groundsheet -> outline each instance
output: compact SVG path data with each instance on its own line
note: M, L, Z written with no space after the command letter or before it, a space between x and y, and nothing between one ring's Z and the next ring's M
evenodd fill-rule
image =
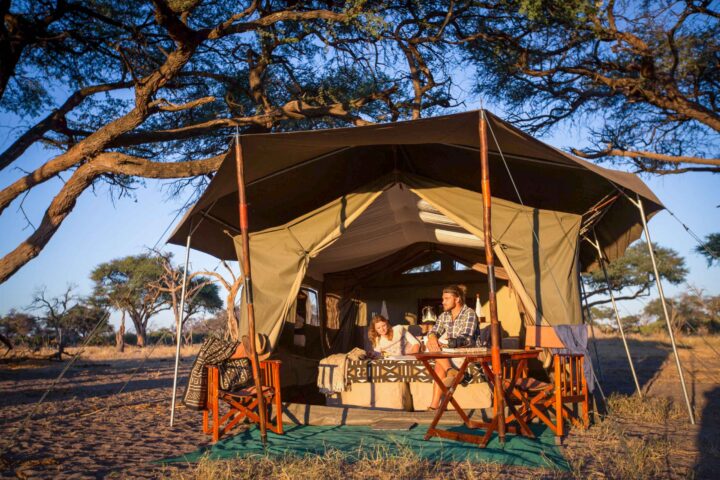
M195 462L204 457L217 460L251 456L293 456L322 455L330 451L342 451L350 462L366 456L373 456L379 453L389 455L402 455L412 452L419 457L433 461L448 462L468 461L475 462L489 462L515 466L538 467L565 470L569 468L560 450L555 446L552 432L545 427L532 425L537 438L531 439L515 435L507 435L505 445L501 447L496 434L484 449L472 444L442 439L436 437L427 441L423 439L428 425L419 425L409 430L400 431L374 430L368 426L317 426L299 425L286 428L284 436L268 432L267 448L262 447L259 429L254 426L234 436L223 439L215 444L177 457L162 460L162 463ZM453 427L448 430L471 433L466 427Z

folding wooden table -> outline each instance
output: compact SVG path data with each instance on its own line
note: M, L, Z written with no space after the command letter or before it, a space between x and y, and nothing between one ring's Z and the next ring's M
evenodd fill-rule
M425 436L426 441L434 436L460 441L474 443L483 448L487 445L494 431L498 429L497 402L494 398L493 418L490 422L472 421L453 397L457 387L462 381L468 366L472 363L480 364L493 391L494 391L494 377L491 366L491 351L477 352L476 348L471 353L459 352L426 352L413 355L423 363L428 372L444 394L443 399ZM504 379L501 391L510 414L506 419L506 432L523 435L531 438L535 438L529 427L509 400L512 395L526 395L516 387L521 374L526 371L526 365L528 360L538 357L540 350L501 349L500 353L502 365L512 364L513 368L502 370L510 373L510 379ZM448 431L436 428L439 421L446 410L447 404L451 403L463 421L465 426L471 429L481 429L486 431L484 435ZM447 387L436 373L430 361L441 359L453 359L464 358L463 362L451 386Z

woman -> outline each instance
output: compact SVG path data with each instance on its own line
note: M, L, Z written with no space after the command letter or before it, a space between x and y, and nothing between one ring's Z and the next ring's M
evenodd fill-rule
M381 315L375 315L372 320L368 333L369 339L374 351L368 355L376 358L385 355L405 355L420 352L420 342L401 325L392 327L387 319Z

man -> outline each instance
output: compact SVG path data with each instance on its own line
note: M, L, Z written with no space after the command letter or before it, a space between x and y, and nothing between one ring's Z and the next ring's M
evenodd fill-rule
M464 303L466 287L459 285L451 285L443 289L442 297L443 313L439 316L435 325L428 335L427 350L431 352L441 351L440 338L443 334L448 341L452 339L464 347L475 347L477 338L477 317L474 311ZM456 375L457 370L448 359L436 359L434 370L446 385L450 384ZM439 406L441 395L440 386L433 384L433 395L429 410L436 410Z

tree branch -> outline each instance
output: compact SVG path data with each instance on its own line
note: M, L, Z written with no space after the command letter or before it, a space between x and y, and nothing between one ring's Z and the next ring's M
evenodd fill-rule
M671 163L689 163L707 165L720 166L720 158L716 159L709 159L700 157L676 155L669 155L646 151L631 151L614 148L607 148L606 150L589 152L585 152L577 149L572 149L572 153L580 157L588 159L597 159L610 156L618 156L632 158L643 158L661 161Z

